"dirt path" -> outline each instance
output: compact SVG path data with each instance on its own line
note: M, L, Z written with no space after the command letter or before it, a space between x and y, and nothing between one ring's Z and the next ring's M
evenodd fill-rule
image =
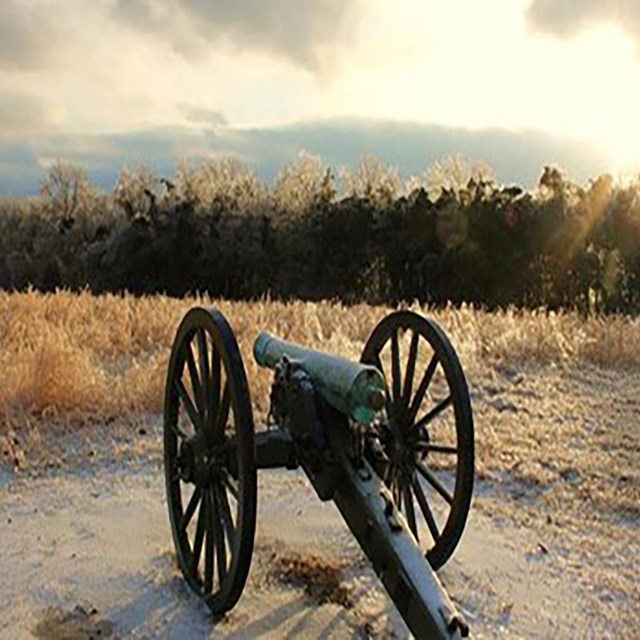
M3 603L2 638L40 637L47 638L79 637L281 638L408 637L404 626L359 551L333 505L318 502L302 474L287 472L263 472L260 478L257 546L249 582L238 607L214 627L205 607L192 595L175 569L164 497L162 470L156 463L123 471L83 471L30 481L5 481L1 494L0 596ZM462 546L441 576L451 594L467 613L475 637L603 637L607 628L600 612L591 610L579 583L563 571L565 562L559 550L542 546L532 532L490 515L482 484ZM303 563L320 565L320 571L337 573L350 606L329 602L320 604L311 584L304 584L305 572L294 585L284 581L274 568L292 554Z

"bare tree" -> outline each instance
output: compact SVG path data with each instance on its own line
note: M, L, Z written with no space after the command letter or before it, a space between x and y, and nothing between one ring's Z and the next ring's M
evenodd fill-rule
M347 195L354 195L360 197L366 197L380 204L387 205L402 193L403 186L396 168L373 156L365 156L360 161L353 175L348 170L343 170L342 178L344 190Z
M420 176L412 176L408 181L407 186L410 191L422 187L426 189L433 198L437 198L443 191L451 190L457 192L465 188L471 180L489 182L495 182L496 178L494 170L490 165L483 161L472 162L461 154L457 154L444 157L436 161Z
M52 214L61 218L71 218L80 205L93 196L94 190L90 182L88 174L84 167L58 159L50 167L41 182L40 192Z

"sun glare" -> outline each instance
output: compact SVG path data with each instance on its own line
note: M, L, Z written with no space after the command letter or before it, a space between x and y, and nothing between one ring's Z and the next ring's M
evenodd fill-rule
M640 69L637 52L631 40L617 27L606 24L567 39L533 33L525 24L521 4L492 0L492 6L500 11L485 12L485 7L464 5L465 21L460 21L463 5L455 0L446 5L406 4L403 15L412 14L412 23L398 17L398 11L376 15L376 25L367 24L366 35L345 65L345 73L335 80L331 88L331 105L338 114L425 122L476 129L489 127L546 131L558 137L584 141L595 146L610 158L612 172L629 171L640 164ZM378 22L383 18L393 27L388 29Z
M617 113L619 117L613 115L605 121L599 134L597 142L610 157L613 171L624 174L640 174L640 128L638 124L638 115L640 111L621 114L618 108ZM634 102L640 102L640 95L636 95Z

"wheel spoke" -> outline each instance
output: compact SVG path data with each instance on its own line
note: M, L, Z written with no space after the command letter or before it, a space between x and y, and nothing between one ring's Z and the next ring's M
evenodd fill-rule
M402 395L405 407L409 407L412 389L418 350L419 339L420 335L416 332L413 331L410 346L406 372L404 382L404 386Z
M209 397L210 406L209 408L211 416L215 417L219 409L220 399L221 367L221 359L219 354L214 345L212 346L211 365L211 383Z
M183 430L179 424L177 416L175 423L171 423L170 426L175 435L183 439L188 439L192 435Z
M410 407L409 412L409 422L413 422L415 419L430 384L435 373L438 363L437 355L435 353L426 369Z
M216 421L214 431L216 438L223 438L229 415L230 403L230 395L229 384L227 380L224 387Z
M233 478L226 472L223 477L223 481L225 486L235 499L237 503L239 500L239 493L237 481Z
M420 441L414 446L420 451L426 453L433 453L450 454L454 455L458 453L458 449L455 447L443 445L433 444L429 442L424 441Z
M225 539L220 520L222 510L217 498L217 493L212 486L211 491L210 499L213 505L213 525L215 534L216 546L216 561L218 573L219 587L221 588L224 579L226 575L226 569L227 565Z
M199 364L202 383L202 397L201 402L203 419L203 423L206 424L209 422L211 415L209 412L210 404L210 390L211 383L209 369L209 362L206 333L204 329L200 328L197 332L197 336L199 357Z
M193 353L190 342L186 346L186 360L191 382L193 393L199 412L203 412L202 395L202 389L201 380L197 370Z
M207 500L205 499L201 502L199 511L196 531L191 560L191 571L195 578L198 579L198 567L200 559L204 537L207 514Z
M230 551L233 552L233 541L235 533L235 529L232 517L230 505L228 499L227 492L222 482L214 486L218 497L218 504L219 504L224 526L228 541Z
M453 502L453 497L440 481L436 477L432 471L422 463L418 462L416 465L417 469L429 483L442 497L451 506Z
M205 552L204 593L211 593L213 589L213 570L214 558L215 534L213 524L215 517L214 510L214 506L211 499L210 491L205 491L204 501L207 506L207 530Z
M171 466L171 470L170 481L172 483L178 482L179 483L181 476L181 475L177 460L174 460Z
M419 540L413 500L411 493L411 487L407 477L403 481L403 494L407 519L410 528L416 539Z
M197 431L202 428L202 424L200 416L189 395L181 379L175 381L179 396L188 415L190 420Z
M180 527L182 531L186 531L187 528L193 516L202 496L200 488L196 487L193 493L189 503L185 511L181 520Z
M439 540L440 536L439 530L432 512L430 508L425 495L417 477L413 476L412 479L412 485L421 510L424 516L435 544Z
M397 329L393 331L391 338L392 373L393 399L394 404L398 404L400 400L401 378L398 331Z
M432 421L452 404L453 397L450 395L443 400L439 403L430 411L414 425L414 429L419 429L427 425Z

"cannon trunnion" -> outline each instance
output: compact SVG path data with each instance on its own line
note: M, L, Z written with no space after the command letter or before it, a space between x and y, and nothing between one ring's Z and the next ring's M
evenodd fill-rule
M255 432L249 390L237 342L225 318L217 311L198 308L189 310L178 329L169 364L165 396L165 472L170 520L179 564L188 584L204 599L216 615L235 607L246 582L253 550L256 512L256 471L261 468L302 468L321 500L332 500L360 545L412 633L418 638L453 638L468 635L468 626L445 592L435 572L451 556L462 535L470 505L473 482L473 423L466 381L453 347L436 323L410 311L394 312L381 321L369 338L359 362L304 348L263 332L253 347L257 363L274 371L268 426Z

